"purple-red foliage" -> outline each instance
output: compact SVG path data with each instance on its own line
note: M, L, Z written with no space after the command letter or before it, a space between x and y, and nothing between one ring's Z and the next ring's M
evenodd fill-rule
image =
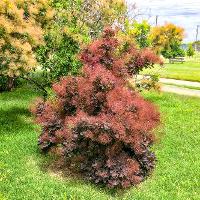
M42 126L42 133L39 139L39 145L42 151L46 152L54 148L58 148L71 165L75 167L84 174L86 178L95 182L104 184L110 187L120 187L125 188L140 183L153 170L155 163L155 155L149 150L150 146L154 141L154 137L152 130L159 124L160 118L159 114L153 104L145 100L136 92L129 89L126 85L126 80L134 73L141 70L145 67L150 67L156 63L161 63L160 59L152 52L149 49L139 50L133 47L130 48L120 56L115 52L116 48L120 45L115 37L115 33L112 29L108 28L104 31L102 38L95 41L84 50L80 56L80 58L83 63L83 75L78 77L64 77L57 83L52 86L56 96L54 100L49 100L45 102L38 100L37 104L31 111L36 114L36 122Z

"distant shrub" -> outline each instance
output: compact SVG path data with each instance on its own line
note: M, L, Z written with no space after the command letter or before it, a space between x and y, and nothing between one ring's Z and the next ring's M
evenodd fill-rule
M192 44L189 44L187 50L187 56L192 57L190 56L194 56L195 52L194 48L193 48Z
M136 78L135 80L131 79L129 82L129 87L133 89L138 90L140 92L144 90L154 90L160 92L161 86L160 88L159 80L159 76L155 74L151 74L153 75L147 75L149 76L144 75L142 78L138 79Z
M181 50L180 44L175 43L170 45L170 49L165 49L161 51L162 55L166 58L170 58L183 57L185 56L185 52L182 48Z
M72 169L80 171L87 179L110 187L125 188L139 183L144 180L146 176L150 174L155 164L155 155L150 151L150 147L153 143L155 137L152 131L159 123L160 120L159 113L153 104L145 100L136 92L126 87L127 83L127 79L145 67L152 67L154 63L160 63L160 59L153 53L149 50L139 50L133 47L127 49L119 54L116 50L120 45L115 37L115 33L112 29L108 28L104 31L102 38L95 41L84 50L80 56L83 65L82 76L74 77L67 76L62 78L60 82L53 84L53 89L56 95L54 99L50 99L45 102L41 100L37 101L36 106L32 106L32 111L36 116L36 122L42 126L42 132L39 138L39 147L44 152L48 152L52 150L60 152Z

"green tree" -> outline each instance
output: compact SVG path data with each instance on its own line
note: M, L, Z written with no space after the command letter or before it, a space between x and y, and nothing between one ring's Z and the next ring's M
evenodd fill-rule
M190 56L194 56L195 52L195 51L191 43L188 45L187 54L187 56L192 57Z
M79 51L80 47L80 44L72 37L68 34L67 34L63 28L59 26L55 23L56 24L52 24L51 28L48 29L45 34L44 37L45 44L40 46L37 50L37 59L40 64L42 68L43 75L43 79L42 81L45 86L50 86L53 81L57 81L62 76L64 76L68 74L73 74L73 75L77 74L81 66L81 63L77 60L76 56Z
M50 22L45 28L45 33L44 38L45 44L40 46L40 48L37 48L37 58L39 62L42 67L44 76L44 80L49 86L53 81L57 81L62 76L69 74L78 74L81 65L76 56L81 48L88 44L92 39L97 37L102 31L105 26L111 26L116 24L121 27L124 22L126 17L127 9L126 4L124 0L99 0L101 1L93 0L53 0L51 5L54 9L55 14L54 21Z
M53 0L52 6L56 9L56 15L57 23L58 19L62 26L64 24L69 35L71 33L73 37L77 40L85 42L85 36L89 36L91 38L95 38L99 36L105 26L109 26L116 25L120 27L123 26L124 22L127 17L127 6L125 0L68 0ZM79 36L76 35L79 34Z
M162 55L166 58L171 58L180 57L184 57L185 55L185 51L181 48L181 44L177 42L173 42L175 43L171 43L168 48L163 48L161 52Z
M138 23L136 20L133 24L133 31L134 37L136 41L140 48L144 48L150 46L150 41L149 37L150 29L150 24L146 21L141 22L143 23Z

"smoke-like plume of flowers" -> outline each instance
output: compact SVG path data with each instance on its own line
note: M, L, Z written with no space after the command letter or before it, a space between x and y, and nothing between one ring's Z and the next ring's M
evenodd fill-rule
M155 157L149 148L153 143L155 139L152 130L159 124L160 116L155 106L151 103L145 100L136 92L127 87L127 78L130 78L136 71L140 71L145 67L150 67L156 63L161 63L160 59L148 49L140 50L130 46L126 51L122 51L120 55L116 51L120 44L115 37L115 32L110 28L106 28L101 38L95 41L84 50L80 56L80 58L84 65L82 71L82 76L76 77L64 77L57 83L52 86L56 96L54 100L49 100L45 102L38 100L36 106L31 110L35 113L37 122L42 128L42 132L39 138L39 145L42 151L47 152L53 149L59 149L70 165L77 169L88 179L97 183L104 184L109 187L126 188L139 183L144 180L145 177L150 174L155 164Z

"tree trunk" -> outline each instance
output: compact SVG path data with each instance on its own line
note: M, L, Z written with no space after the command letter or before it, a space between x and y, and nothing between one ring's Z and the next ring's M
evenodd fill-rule
M15 78L11 77L8 77L7 86L7 91L11 91L14 87L14 82Z

